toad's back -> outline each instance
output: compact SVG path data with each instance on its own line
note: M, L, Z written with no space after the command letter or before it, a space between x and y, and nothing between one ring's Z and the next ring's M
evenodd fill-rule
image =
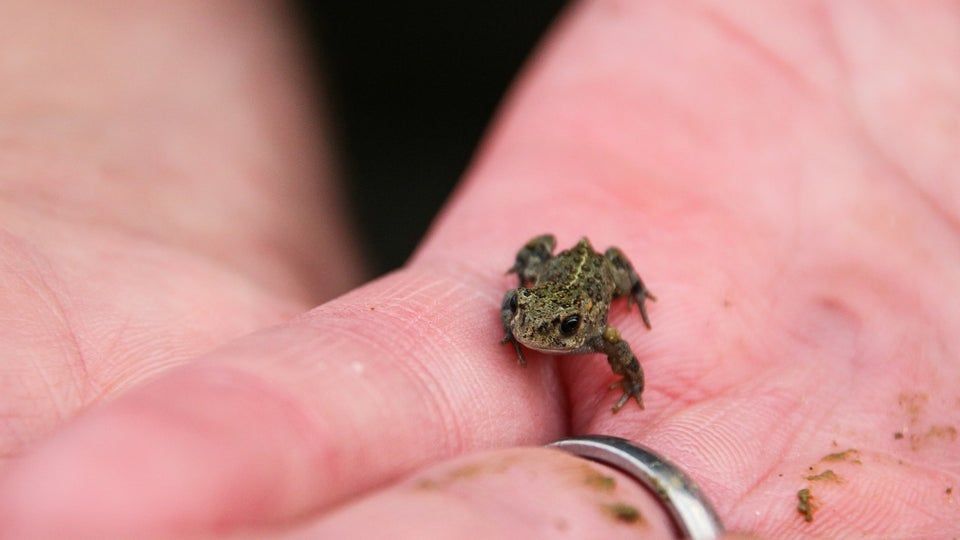
M606 304L610 302L614 292L615 284L612 272L607 259L593 249L588 240L584 238L574 247L561 253L545 262L542 270L539 274L534 287L548 286L558 289L565 289L575 294L585 294L597 303Z

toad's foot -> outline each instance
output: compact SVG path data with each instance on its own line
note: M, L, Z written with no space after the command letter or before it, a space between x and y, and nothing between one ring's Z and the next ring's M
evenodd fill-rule
M619 387L623 389L623 393L616 403L612 408L612 412L616 413L628 402L631 397L635 398L641 410L645 409L642 399L643 384L642 377L638 380L625 375L621 380L610 385L611 390Z
M612 409L613 413L617 413L633 396L642 410L643 409L642 394L644 387L644 375L640 365L627 342L622 339L616 328L608 325L600 337L596 338L591 344L594 350L606 354L609 363L614 373L622 376L621 380L614 384L610 389L620 386L624 392Z
M527 363L522 351L522 349L517 341L514 339L512 335L508 334L501 339L501 344L512 343L517 355L518 363L521 367L526 367Z
M646 306L646 300L657 301L656 297L646 288L642 281L638 280L632 287L630 293L627 297L627 304L629 309L632 301L636 303L639 309L642 320L647 329L651 329L651 325Z

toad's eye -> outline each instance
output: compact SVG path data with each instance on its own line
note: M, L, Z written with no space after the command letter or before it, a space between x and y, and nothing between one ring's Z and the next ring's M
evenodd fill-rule
M575 314L567 317L562 321L560 326L560 330L563 335L569 336L574 334L578 329L580 325L581 321L579 314Z
M514 313L517 311L518 303L517 296L518 295L514 294L510 297L508 306L511 312Z

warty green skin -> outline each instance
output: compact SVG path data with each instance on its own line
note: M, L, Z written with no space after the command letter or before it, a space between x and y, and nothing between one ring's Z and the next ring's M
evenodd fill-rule
M612 387L620 386L625 391L613 408L615 413L632 397L643 407L641 396L644 384L643 372L628 344L620 338L619 332L607 323L609 307L614 298L625 296L637 302L645 325L649 326L644 300L654 299L621 251L612 247L602 254L595 251L587 238L583 238L572 248L554 256L555 239L553 235L545 234L532 239L517 253L515 265L508 272L519 274L520 286L507 292L501 308L501 317L505 332L504 342L513 342L521 366L526 364L520 345L536 350L556 354L572 354L598 352L606 354L613 371L623 378ZM570 324L572 317L576 317L579 324Z

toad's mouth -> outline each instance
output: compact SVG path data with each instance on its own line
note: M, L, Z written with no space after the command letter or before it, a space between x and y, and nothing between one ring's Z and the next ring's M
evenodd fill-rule
M556 354L570 353L570 350L561 346L555 346L545 345L538 343L531 342L520 337L515 336L515 339L522 345L527 348L541 352Z
M514 334L513 337L518 343L529 349L544 353L565 355L566 354L578 354L590 351L589 347L583 346L578 347L572 346L565 346L561 344L554 344L530 341L523 336Z

